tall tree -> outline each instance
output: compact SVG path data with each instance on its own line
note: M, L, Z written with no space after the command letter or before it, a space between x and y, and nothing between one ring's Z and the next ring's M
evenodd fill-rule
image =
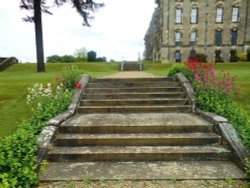
M22 9L29 10L33 11L33 12L32 16L27 16L23 21L34 22L35 24L36 48L37 56L37 71L40 72L45 72L44 56L43 43L42 21L42 13L52 14L49 10L50 6L47 6L47 0L21 0L20 7ZM83 19L83 25L86 26L90 26L89 21L89 19L93 18L91 14L92 13L93 13L99 8L104 6L104 4L100 3L96 3L92 0L53 0L54 4L56 4L58 7L68 2L72 3L74 5L73 6Z

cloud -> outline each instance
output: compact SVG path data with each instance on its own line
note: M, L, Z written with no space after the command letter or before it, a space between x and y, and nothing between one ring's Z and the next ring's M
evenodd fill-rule
M71 5L68 5L51 9L53 15L43 15L43 24L44 44L45 56L57 54L59 55L72 54L77 49L83 47L87 48L87 50L95 50L98 54L98 56L105 56L110 59L121 60L123 56L127 60L137 59L139 51L142 55L144 48L144 35L148 27L155 5L153 0L103 0L106 6L97 12L90 28L82 26L82 19ZM35 42L34 25L30 23L26 23L22 21L22 18L29 13L19 9L19 1L8 0L1 4L0 11L0 25L2 26L0 32L0 56L15 56L23 61L30 61L35 62Z

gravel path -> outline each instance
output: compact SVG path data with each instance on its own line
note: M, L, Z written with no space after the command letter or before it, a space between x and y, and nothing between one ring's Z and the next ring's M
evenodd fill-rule
M124 72L119 72L111 75L100 77L101 78L158 78L162 76L159 76L152 74L141 71L122 71Z

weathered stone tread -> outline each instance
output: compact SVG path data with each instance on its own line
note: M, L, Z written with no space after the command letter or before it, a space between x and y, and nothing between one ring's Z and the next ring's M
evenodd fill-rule
M40 181L66 181L77 180L81 181L85 178L88 178L92 180L142 180L188 180L217 180L229 178L238 179L245 179L246 175L234 164L230 162L226 161L171 161L169 162L88 162L84 163L80 162L53 162L48 165L44 174L40 176Z
M230 153L230 151L225 148L221 146L139 146L141 147L135 146L88 146L90 147L87 146L83 147L54 147L52 148L50 153L53 154L57 153L60 154L83 154L114 153Z

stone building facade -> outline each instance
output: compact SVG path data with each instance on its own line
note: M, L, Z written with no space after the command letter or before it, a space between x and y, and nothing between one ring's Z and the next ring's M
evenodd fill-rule
M238 52L245 52L250 46L250 0L156 0L157 6L154 13L148 30L145 36L145 58L149 60L160 60L163 62L186 62L190 55L194 55L196 53L203 53L207 55L209 62L220 61L230 61L234 49Z

